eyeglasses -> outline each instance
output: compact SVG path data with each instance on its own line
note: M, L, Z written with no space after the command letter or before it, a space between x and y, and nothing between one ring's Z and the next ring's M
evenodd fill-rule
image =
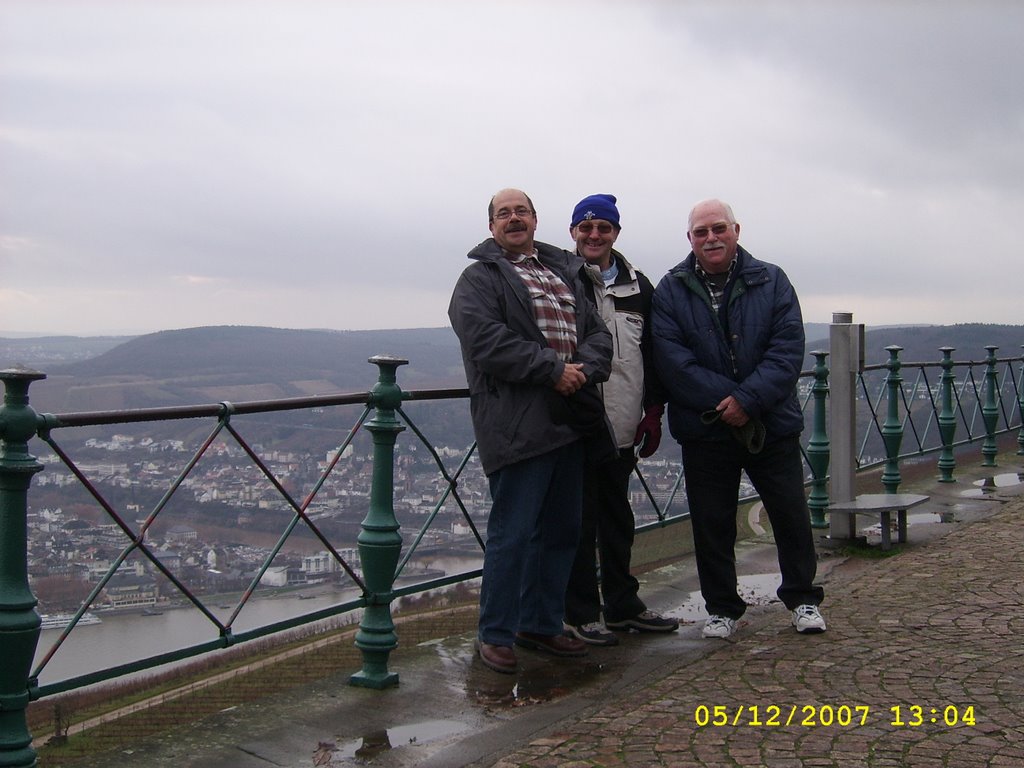
M524 206L520 206L513 209L501 208L492 215L495 220L505 220L510 219L513 214L520 219L525 218L533 214L532 210Z
M699 227L691 230L691 235L696 238L701 239L706 238L710 232L718 236L725 234L733 225L725 223L717 223L709 227Z
M604 222L602 223L585 222L578 223L577 230L584 235L589 234L593 231L595 227L600 234L608 234L612 232L613 226L609 223Z

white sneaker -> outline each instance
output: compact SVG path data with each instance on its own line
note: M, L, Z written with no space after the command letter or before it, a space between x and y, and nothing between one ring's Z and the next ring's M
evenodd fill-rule
M826 631L826 625L825 621L816 605L808 604L802 604L792 611L792 623L797 632L810 634L819 633Z
M723 616L715 615L711 615L707 620L702 631L703 638L716 638L725 639L731 636L735 630L736 620Z

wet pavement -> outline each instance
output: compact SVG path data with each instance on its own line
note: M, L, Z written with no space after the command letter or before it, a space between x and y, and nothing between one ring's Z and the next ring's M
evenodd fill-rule
M682 619L680 631L665 635L624 634L617 648L592 648L585 659L558 659L519 649L521 669L515 676L488 671L473 654L473 633L435 639L395 651L390 668L400 674L400 686L380 692L348 686L346 677L328 678L284 697L230 709L183 730L119 752L109 765L255 768L366 765L388 768L506 768L765 765L774 766L1015 766L1024 764L1024 457L1003 453L998 468L958 468L956 483L906 482L900 491L930 494L930 500L909 515L909 542L885 553L852 554L821 541L819 579L825 586L828 633L798 636L774 593L779 577L770 535L742 542L738 549L741 588L751 606L730 641L701 639L703 613L692 557L642 575L643 595L651 607ZM877 545L878 523L865 534Z

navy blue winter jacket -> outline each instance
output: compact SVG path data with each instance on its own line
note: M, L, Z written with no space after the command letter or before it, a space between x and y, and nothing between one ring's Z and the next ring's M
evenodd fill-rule
M655 291L652 312L652 330L655 362L661 382L669 394L668 420L671 433L676 440L733 440L728 427L719 422L707 426L699 419L702 412L715 408L727 395L734 395L749 417L763 421L768 441L801 433L804 421L795 389L805 354L804 328L798 298L782 268L756 259L740 246L725 310L726 326L712 308L710 297L695 269L696 257L692 252L660 281Z

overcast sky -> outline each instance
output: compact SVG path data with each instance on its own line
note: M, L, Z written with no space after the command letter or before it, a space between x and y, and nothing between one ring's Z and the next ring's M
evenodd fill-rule
M782 265L798 289L807 322L829 322L833 311L850 311L861 323L1023 323L1020 220L1024 219L1024 2L975 0L959 2L762 2L549 1L205 2L1 0L0 5L0 334L117 334L219 324L348 329L447 326L447 301L471 247L487 237L486 202L500 187L517 186L531 195L539 214L538 239L569 248L568 219L577 200L596 191L618 195L623 227L618 248L656 282L688 253L685 218L695 201L714 196L731 202L742 226L741 243L756 256Z

